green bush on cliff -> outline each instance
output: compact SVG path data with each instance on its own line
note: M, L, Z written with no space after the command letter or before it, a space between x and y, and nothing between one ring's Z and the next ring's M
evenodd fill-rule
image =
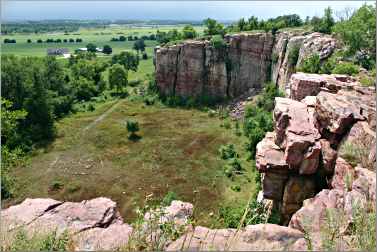
M211 42L212 46L217 49L222 49L226 48L227 44L226 43L222 37L223 36L218 35L214 35L213 37L212 35Z
M246 149L248 150L250 159L254 158L255 154L256 148L257 143L261 141L267 131L272 131L273 129L272 113L270 112L273 110L275 97L281 96L283 95L275 84L269 82L265 87L258 98L255 105L247 107L245 111L244 122L243 128L244 134L248 139L248 141L246 144Z
M358 73L359 71L359 67L356 65L350 62L344 62L336 65L332 72L334 74L341 74L354 75Z
M295 66L298 60L300 47L299 46L295 46L289 51L288 58L288 62L290 66Z
M320 56L317 54L313 54L303 61L299 69L299 71L307 73L318 73L320 70L321 65L320 62Z

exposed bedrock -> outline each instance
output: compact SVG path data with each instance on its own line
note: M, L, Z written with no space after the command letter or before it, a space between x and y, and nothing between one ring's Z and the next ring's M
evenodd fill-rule
M354 167L358 164L362 167L374 170L376 160L375 149L375 117L376 111L375 88L364 88L352 77L340 75L325 75L298 73L292 75L289 82L290 98L276 98L273 116L275 128L273 132L267 133L264 139L257 145L256 160L257 169L262 172L263 196L267 199L274 200L274 205L279 208L282 219L281 224L288 224L291 216L301 207L304 200L310 198L323 189L344 190L349 179L356 176ZM353 187L351 182L347 187ZM357 193L351 194L356 197Z
M159 48L155 50L156 66L156 80L161 93L167 95L175 95L185 97L197 97L206 95L215 98L219 98L234 97L242 94L252 88L259 88L267 79L269 74L268 70L273 42L273 38L271 34L261 33L255 34L239 34L227 36L223 39L229 44L227 48L214 48L209 41L186 41L177 45Z
M245 33L226 35L224 40L228 46L215 48L208 40L188 40L172 46L158 47L155 50L156 81L161 93L165 95L175 95L185 97L192 97L209 96L214 99L231 98L245 94L248 90L261 88L267 80L271 80L279 85L282 89L286 89L289 79L304 58L317 52L322 60L330 56L336 46L336 40L330 36L318 33L305 34L281 32L274 36L268 33ZM295 49L297 53L297 63L292 63L289 56Z

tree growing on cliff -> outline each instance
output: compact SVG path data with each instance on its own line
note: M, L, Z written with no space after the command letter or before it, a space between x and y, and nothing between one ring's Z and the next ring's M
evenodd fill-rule
M196 37L197 35L197 34L193 26L191 25L187 25L183 28L182 33L182 38L185 39L192 39Z
M205 35L220 35L224 36L225 34L225 32L223 24L219 23L216 20L209 18L203 21L203 22L206 27L207 27L204 31Z
M324 15L322 18L314 17L313 18L311 24L313 25L313 29L314 31L323 33L330 34L333 26L334 26L335 22L335 21L332 15L333 13L332 9L329 7L324 10Z
M346 45L349 53L353 54L357 52L368 55L375 61L376 57L376 8L371 5L364 5L354 13L349 20L342 21L337 23L334 27L334 31L337 36L341 38ZM374 66L371 63L370 66ZM364 67L368 67L366 64Z

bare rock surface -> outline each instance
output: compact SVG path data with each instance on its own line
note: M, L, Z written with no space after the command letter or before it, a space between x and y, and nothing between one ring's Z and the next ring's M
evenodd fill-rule
M318 166L318 162L320 151L320 146L316 142L318 137L316 129L309 116L307 104L290 99L277 97L275 101L274 117L276 137L276 144L285 150L284 158L288 165L293 169L299 169L301 174L314 174Z
M265 172L270 171L288 173L288 165L284 159L284 151L280 147L275 144L275 132L268 132L263 140L257 144L256 149L256 165L257 169L261 172Z
M209 41L186 41L176 45L158 48L155 52L156 72L156 81L161 93L167 95L175 95L185 97L200 97L205 95L215 99L220 99L230 97L236 97L253 88L260 88L262 83L267 80L267 69L270 61L273 39L270 34L262 33L241 33L239 34L229 35L224 38L228 44L228 48L214 48Z
M259 224L257 225L250 225L238 231L235 229L210 229L200 226L184 235L172 243L167 247L167 251L176 251L180 250L189 251L208 251L212 250L221 251L256 251L265 250L269 251L274 250L305 250L306 247L302 240L304 236L303 234L297 230L273 224Z

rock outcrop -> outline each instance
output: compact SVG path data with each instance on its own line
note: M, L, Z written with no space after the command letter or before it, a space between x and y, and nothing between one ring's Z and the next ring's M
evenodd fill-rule
M115 250L126 247L133 234L134 230L132 226L125 223L116 208L116 203L108 198L95 198L95 199L78 202L62 202L51 199L26 199L21 204L10 207L1 211L2 226L1 230L7 242L11 242L15 233L20 229L26 231L28 235L39 234L50 234L55 232L58 237L64 232L67 232L72 240L72 249L77 251L90 250ZM170 206L162 208L159 215L156 223L162 224L168 222L173 222L176 226L187 225L188 219L193 213L193 204L177 201L173 201ZM151 222L150 219L156 216L156 212L147 212L144 217L146 225ZM145 225L142 230L146 231L150 235L154 237L158 235L159 227L153 232Z
M303 233L295 229L285 227L272 224L259 224L257 225L250 225L237 231L236 229L210 229L199 226L184 235L172 243L167 247L167 251L208 251L212 250L219 251L263 251L261 250L271 251L280 250L278 251L289 250L293 251L302 250L306 250L306 244Z
M262 179L263 193L264 198L274 200L274 205L279 208L282 218L282 224L288 224L290 218L296 211L300 209L304 200L313 197L316 193L325 188L337 190L344 190L347 179L354 177L354 164L350 164L340 156L350 160L360 158L357 162L368 168L373 169L375 162L375 148L369 148L375 145L375 137L374 133L376 108L375 88L364 88L352 77L341 75L326 75L297 73L293 74L289 82L290 98L276 98L273 116L276 131L267 133L264 139L257 145L256 160L256 168L263 173ZM359 148L353 152L348 148ZM357 155L357 157L350 157L350 155ZM356 197L357 192L351 194Z
M313 54L318 54L321 60L324 60L330 56L336 48L337 44L337 40L331 37L331 36L319 33L302 34L282 32L277 35L276 38L273 50L272 63L272 81L278 85L281 89L286 91L289 94L290 85L288 84L291 76L295 71L302 64L303 60ZM292 58L297 58L297 62L292 62Z
M174 95L184 97L196 97L207 96L213 99L239 96L252 88L260 88L262 84L268 79L271 53L273 42L273 38L271 34L261 33L252 34L243 33L239 34L226 36L224 39L228 46L226 47L215 48L209 41L186 41L176 45L155 49L156 75L156 81L161 93L165 95Z
M337 40L328 35L317 33L306 34L295 32L281 32L274 36L267 33L243 33L224 36L225 46L213 46L209 40L189 40L171 46L157 47L155 51L156 81L161 94L196 98L204 96L216 99L233 98L244 94L253 89L260 89L267 80L271 80L289 93L289 87L288 83L291 76L302 63L305 58L315 53L319 55L321 60L328 58L336 48ZM297 62L292 62L293 58Z

